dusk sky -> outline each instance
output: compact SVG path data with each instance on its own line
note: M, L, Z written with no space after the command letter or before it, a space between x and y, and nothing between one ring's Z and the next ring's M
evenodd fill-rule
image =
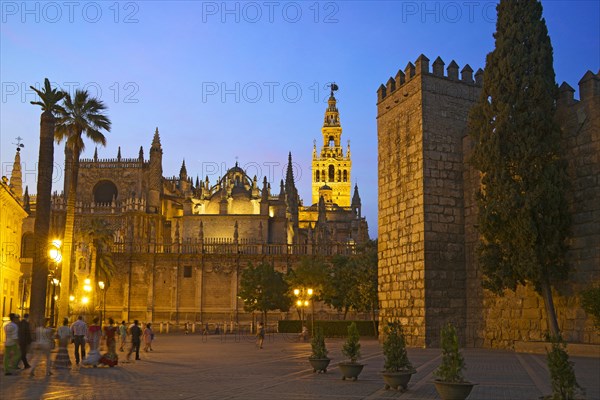
M496 14L494 2L466 1L414 2L410 1L238 2L183 1L95 2L1 2L0 77L1 85L0 138L2 175L10 175L18 135L23 139L23 181L33 195L36 187L40 108L29 103L37 98L28 86L40 86L45 78L66 90L84 87L107 104L112 127L106 148L98 148L99 158L115 158L120 145L122 157L137 157L140 145L147 156L155 127L159 128L163 149L163 171L166 176L178 175L183 158L190 176L208 177L212 183L237 161L251 175L267 176L277 192L279 180L284 177L288 151L292 151L299 193L307 206L311 199L310 170L314 138L321 146L321 130L328 92L327 84L335 80L340 90L336 93L343 131L342 142L351 141L353 167L351 180L358 183L372 239L377 235L377 160L376 89L422 53L432 61L439 55L448 65L454 59L461 68L467 63L475 70L485 67L485 55L493 49ZM600 1L542 1L553 48L557 84L566 81L578 91L577 83L588 69L596 73L600 67ZM55 190L62 190L63 149L55 146ZM92 157L95 147L89 143L82 157Z

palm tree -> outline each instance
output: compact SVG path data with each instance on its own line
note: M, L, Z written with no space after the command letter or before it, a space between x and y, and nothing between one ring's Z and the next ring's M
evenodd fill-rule
M79 158L85 147L83 133L95 144L106 145L106 139L101 131L110 131L111 123L109 119L103 112L106 108L103 102L90 96L86 90L77 89L73 99L68 93L64 100L64 112L62 112L56 127L56 139L59 143L64 140L66 145L72 153L71 167L67 197L65 229L64 238L64 252L61 276L63 294L61 294L59 308L59 319L68 315L70 288L71 265L73 250L76 194L79 166Z
M47 77L44 82L44 87L41 91L31 85L30 88L36 92L41 101L31 101L32 104L41 106L42 112L40 120L40 141L38 165L36 212L34 227L35 249L32 270L32 283L30 305L30 312L32 324L38 326L44 323L47 278L49 261L47 252L50 221L53 166L54 160L54 133L56 120L54 114L62 113L63 109L58 103L66 96L64 92L52 88Z
M97 282L100 276L104 276L105 290L110 286L110 282L115 272L116 267L112 256L111 247L114 241L114 231L105 220L94 218L86 226L84 235L88 238L89 242L93 245L93 250L95 254L95 265L92 265L92 274Z

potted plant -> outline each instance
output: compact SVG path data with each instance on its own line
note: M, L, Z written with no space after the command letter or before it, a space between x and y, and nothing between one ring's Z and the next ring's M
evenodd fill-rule
M411 377L416 371L409 360L406 349L406 340L400 322L389 322L384 329L385 338L383 343L384 365L383 377L385 382L385 389L393 388L399 390L406 390Z
M348 327L348 336L342 348L342 354L347 357L350 361L339 363L338 365L342 374L342 379L344 380L348 378L356 381L364 366L356 361L360 358L360 348L361 346L359 342L360 336L355 322L352 322Z
M324 337L323 330L321 326L316 326L313 336L311 340L311 349L312 351L309 360L310 363L313 368L313 372L326 373L330 360L327 356L328 355L328 351L326 347Z
M460 352L458 338L455 327L450 322L441 330L442 363L434 373L437 378L434 382L437 391L442 400L464 400L469 396L474 384L465 380L462 373L465 368L464 360Z

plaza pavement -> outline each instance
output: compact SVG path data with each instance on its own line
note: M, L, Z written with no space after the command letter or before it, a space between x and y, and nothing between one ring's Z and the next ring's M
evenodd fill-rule
M215 335L211 336L172 334L157 336L153 345L155 352L141 353L141 361L120 364L114 368L75 368L71 370L54 370L52 376L46 378L44 365L40 365L34 378L29 378L29 369L14 376L0 376L0 399L73 399L77 400L134 399L152 400L157 399L238 399L242 400L287 399L295 400L318 399L332 400L377 399L437 399L431 376L440 361L440 349L408 349L409 356L418 373L413 376L406 393L385 389L380 373L384 363L380 344L374 339L362 339L362 362L367 364L357 381L343 381L336 364L344 359L341 353L342 339L328 339L326 343L333 359L326 374L314 374L307 360L310 350L310 344L296 341L294 335L275 334L266 336L264 349L256 349L253 336ZM470 395L469 400L482 399L538 399L541 395L551 393L545 356L507 351L480 349L464 349L463 354L467 365L466 378L478 384ZM573 357L578 382L586 389L586 399L600 399L600 354L592 357Z

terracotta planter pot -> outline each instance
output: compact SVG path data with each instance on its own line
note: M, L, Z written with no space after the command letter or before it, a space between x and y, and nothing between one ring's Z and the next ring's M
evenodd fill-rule
M313 373L316 372L321 373L325 373L327 372L327 368L331 360L328 358L317 359L313 358L309 358L308 360L313 368Z
M342 379L344 380L348 378L356 381L364 366L364 364L352 363L346 362L348 363L342 363L338 364L339 368L342 373Z
M467 382L457 383L445 382L436 380L432 382L434 383L437 391L442 400L464 400L468 397L472 390L474 383Z
M385 389L387 390L391 388L398 390L406 390L409 382L412 376L417 371L411 370L413 371L388 372L384 371L382 373L385 384Z

